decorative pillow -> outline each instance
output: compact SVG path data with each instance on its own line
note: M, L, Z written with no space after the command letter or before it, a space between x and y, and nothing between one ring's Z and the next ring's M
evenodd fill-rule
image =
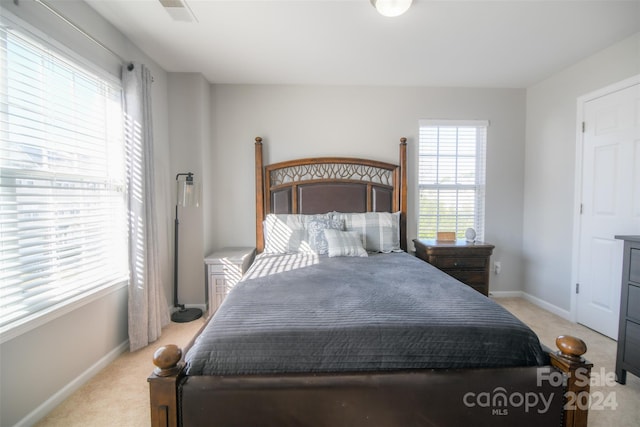
M303 252L312 252L306 238L306 234L304 216L295 214L268 214L264 222L264 235L265 245L264 252L276 254Z
M385 253L402 251L400 247L399 224L400 212L391 213L383 212L353 213L342 213L334 212L334 218L343 219L345 223L345 230L358 232L362 239L362 243L365 249L370 252L381 252Z
M314 251L318 254L327 254L328 250L328 243L324 231L327 229L344 230L344 221L327 215L315 215L307 221L306 226L308 241L311 248Z
M346 231L342 231L334 229L325 229L324 233L326 237L328 245L328 257L349 256L368 257L367 251L363 248L360 237L356 232Z

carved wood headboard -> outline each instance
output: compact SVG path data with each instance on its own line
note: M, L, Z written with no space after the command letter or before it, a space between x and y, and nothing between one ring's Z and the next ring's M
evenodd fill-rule
M314 214L334 211L345 212L400 212L400 240L403 251L407 249L406 232L407 192L406 161L406 138L400 138L399 165L372 160L359 158L333 157L309 158L287 161L264 166L263 162L262 137L255 137L256 217L256 244L258 253L263 251L264 243L263 222L267 214L274 213Z

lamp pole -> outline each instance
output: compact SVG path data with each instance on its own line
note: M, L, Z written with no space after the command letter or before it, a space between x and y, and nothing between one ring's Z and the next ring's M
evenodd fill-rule
M181 204L180 197L182 192L182 205L187 207L191 202L191 198L185 197L190 186L193 193L193 173L189 172L187 173L178 173L176 176L176 181L178 185L177 197L175 209L174 234L174 293L173 297L174 305L178 310L174 311L171 317L172 321L180 323L190 322L201 317L203 313L199 308L187 308L182 304L179 303L178 294L178 265L179 243L179 225L178 212L179 204ZM186 176L183 186L183 192L180 191L180 176Z

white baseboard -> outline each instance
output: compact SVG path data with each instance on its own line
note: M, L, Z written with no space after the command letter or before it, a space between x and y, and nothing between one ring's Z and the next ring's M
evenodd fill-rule
M520 291L495 291L497 292L490 291L489 295L491 296L489 297L500 298L513 298L517 297L520 298L524 298L524 292Z
M496 292L490 292L490 296L496 298L510 298L517 297L522 298L531 303L543 309L559 316L567 320L572 321L570 311L564 310L537 297L531 295L523 291L498 291Z
M570 311L564 310L537 297L531 295L527 293L523 293L523 298L528 301L540 307L567 320L572 321Z
M100 371L129 349L129 341L126 340L103 357L88 369L49 398L16 424L13 427L28 427L34 425L43 418L56 407L69 397L83 385L96 375Z

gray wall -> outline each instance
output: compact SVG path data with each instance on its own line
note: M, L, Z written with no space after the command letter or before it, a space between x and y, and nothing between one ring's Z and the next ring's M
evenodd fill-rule
M525 195L523 252L525 273L525 291L530 295L539 299L560 314L571 317L572 294L574 287L572 280L574 209L576 152L577 98L583 95L640 73L640 33L612 46L574 65L527 89Z
M12 338L4 339L0 347L0 426L11 426L20 422L29 426L46 413L111 359L127 348L127 287L121 287L105 293L84 305L77 304L60 316L50 316L47 323ZM156 171L167 174L158 176L158 196L165 207L160 213L160 253L163 260L162 275L169 301L172 269L170 247L172 216L170 192L174 187L170 171L168 128L167 76L165 72L151 61L116 30L81 1L55 2L55 7L109 46L125 59L140 61L149 66L154 77L153 96ZM80 53L111 73L119 76L119 61L110 54L94 45L34 2L21 0L19 8L11 1L2 0L1 13L9 11L44 32L53 36L69 48Z
M497 245L493 259L503 261L503 272L498 276L492 276L492 291L522 290L522 265L520 257L523 201L523 191L525 91L518 89L485 89L390 87L213 85L211 91L213 103L211 120L212 126L211 180L204 191L214 204L210 219L215 235L209 236L213 247L255 245L254 137L264 137L266 163L302 157L327 156L348 156L365 157L397 163L399 138L403 136L408 138L410 196L408 209L409 237L416 237L416 204L411 194L416 194L416 149L419 119L428 118L453 119L490 119L487 159L486 240Z
M210 103L209 84L202 75L194 73L168 73L170 107L169 105L169 132L171 144L171 174L174 180L172 197L175 212L175 199L177 194L175 179L177 173L194 172L194 179L202 184L210 182L211 165L208 161L210 149ZM207 236L214 234L210 222L203 219L210 217L212 202L203 191L200 207L178 207L179 220L178 259L179 303L190 305L203 305L205 300L203 259L206 251Z

